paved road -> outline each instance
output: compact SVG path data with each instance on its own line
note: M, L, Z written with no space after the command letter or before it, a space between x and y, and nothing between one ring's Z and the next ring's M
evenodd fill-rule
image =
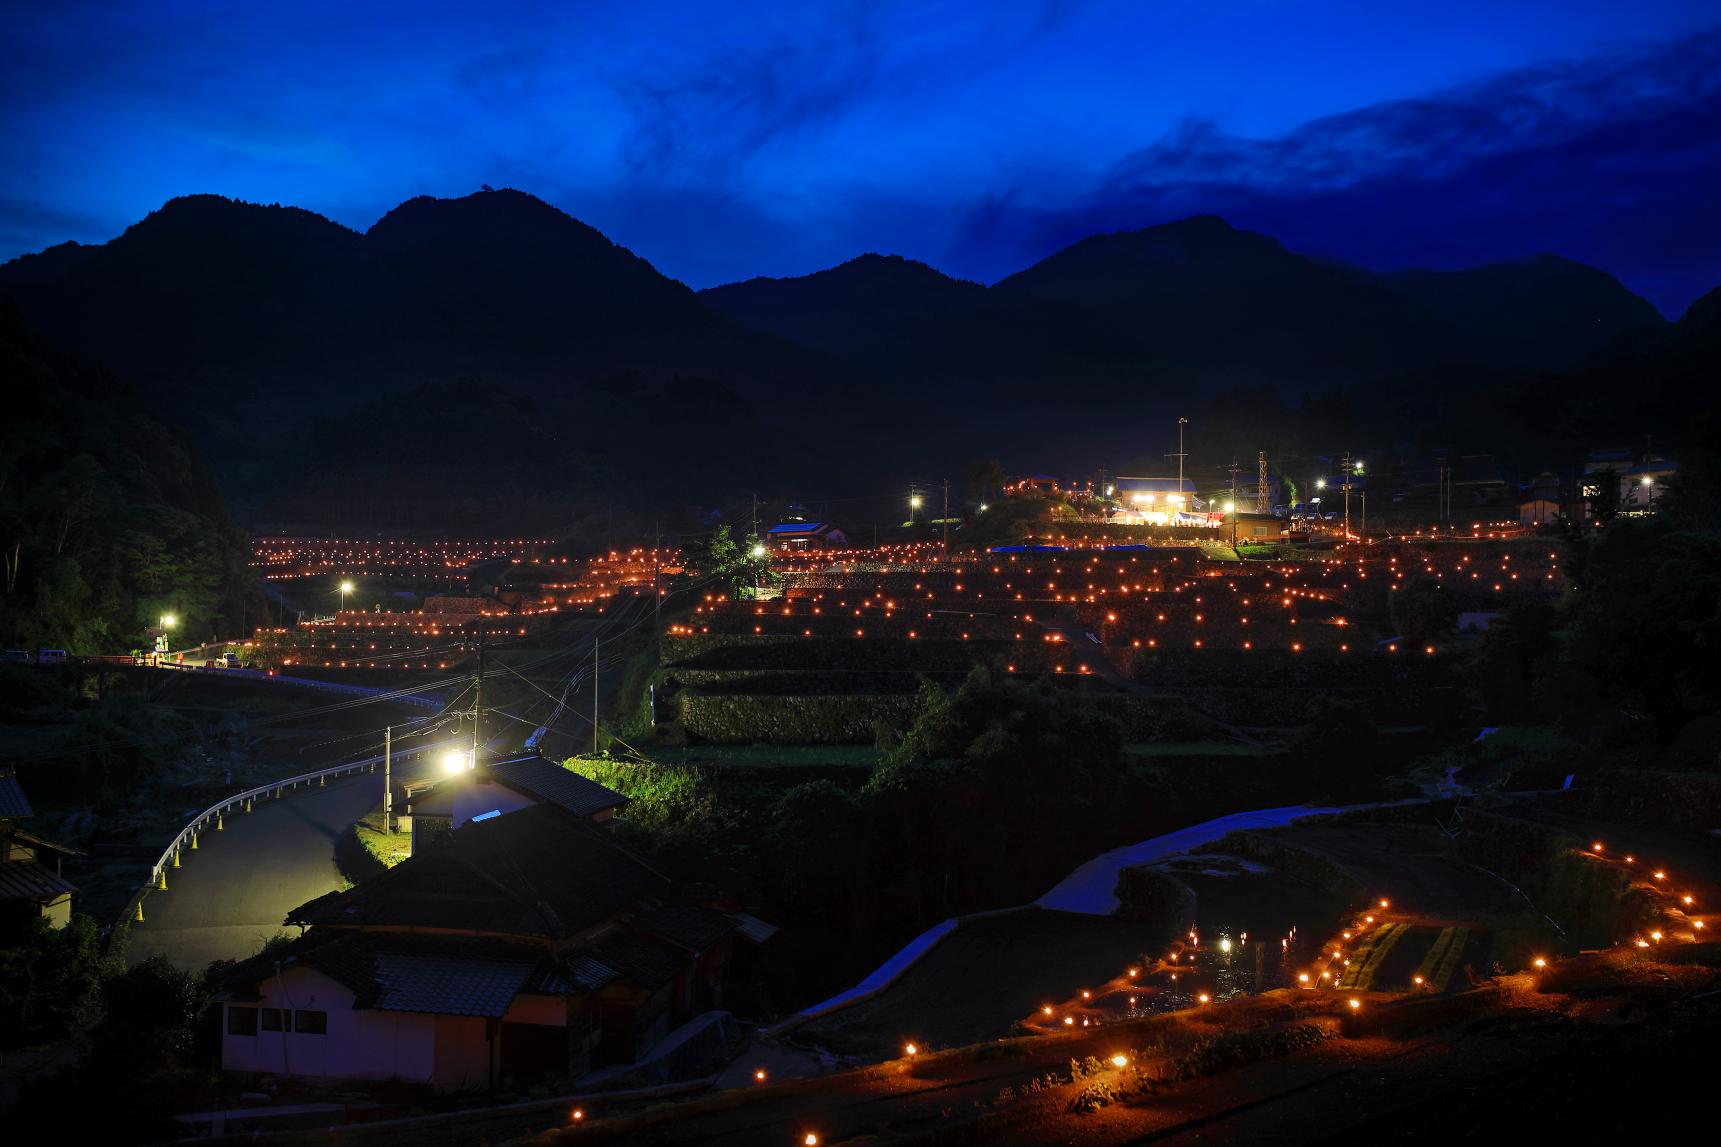
M381 771L366 773L257 803L250 814L239 812L226 820L224 831L204 833L198 851L182 853L182 868L168 871L168 892L153 891L144 901L145 921L132 924L126 959L133 964L160 953L180 967L199 970L217 958L243 958L255 953L265 940L282 930L287 911L344 885L335 863L335 844L343 830L381 801L383 780ZM414 773L396 767L397 779Z

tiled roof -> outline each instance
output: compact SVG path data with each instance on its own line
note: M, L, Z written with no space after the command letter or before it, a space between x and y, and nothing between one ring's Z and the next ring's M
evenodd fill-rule
M220 998L256 998L254 988L275 973L276 964L311 966L354 992L354 1009L500 1018L518 995L538 978L539 969L550 962L544 950L533 946L459 938L363 933L318 929L287 945L261 954L215 974ZM573 985L551 991L580 991Z
M480 932L552 937L575 935L668 888L668 879L588 821L568 817L556 806L535 805L463 827L437 848L419 854L345 892L327 894L290 912L285 922L299 924L418 926Z
M62 844L19 829L15 828L11 830L11 837L15 840L21 841L41 849L46 849L66 855L78 856L85 855L84 851L74 847Z
M619 927L589 947L590 954L603 964L615 970L621 979L643 990L652 991L669 983L688 962L687 955L682 951L654 938Z
M695 904L682 902L666 902L635 913L629 920L638 928L693 952L703 952L738 930L739 926L736 920L727 914Z
M620 978L618 972L592 957L576 952L569 952L550 960L542 961L520 991L541 994L570 994L596 991Z
M534 756L517 760L496 763L489 766L489 774L496 780L527 795L557 805L578 816L590 816L603 810L616 808L626 803L628 798L596 782L541 756Z
M739 934L755 944L762 944L779 931L778 927L770 924L754 916L744 913L733 913L733 917L739 926Z
M49 868L35 861L13 861L0 864L0 900L37 899L50 899L76 891L76 887Z
M0 817L13 818L24 818L34 814L14 771L0 772Z
M542 953L524 952L512 958L451 952L397 950L383 945L375 954L375 978L382 991L372 1006L379 1010L501 1017L542 958Z

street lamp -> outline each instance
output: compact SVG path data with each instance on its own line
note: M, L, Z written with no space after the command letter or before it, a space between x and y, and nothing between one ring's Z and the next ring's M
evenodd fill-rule
M339 607L344 611L346 598L347 594L353 591L355 587L352 581L348 580L344 580L339 584L341 606Z
M474 767L472 754L459 750L449 750L443 757L441 762L444 773L448 775L457 775Z
M761 543L756 542L751 549L751 556L756 559L763 559L767 553L766 547Z
M161 615L160 620L160 627L164 629L170 629L176 627L177 623L177 617L173 614L169 613Z

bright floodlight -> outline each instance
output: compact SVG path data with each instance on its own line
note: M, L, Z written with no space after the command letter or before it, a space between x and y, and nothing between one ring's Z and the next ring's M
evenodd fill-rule
M751 555L756 559L765 557L767 552L766 547L761 543L757 543L752 548Z
M1646 476L1642 478L1641 484L1646 487L1653 485L1653 478L1649 476Z
M1326 485L1325 478L1321 478L1316 481L1315 485L1317 489L1324 489Z
M1224 503L1224 510L1227 514L1235 511L1235 506L1234 502L1228 501Z
M340 590L344 593L353 591L355 587L353 581L347 580L340 583Z
M910 504L912 508L919 508L922 503L922 499L918 494L910 497Z
M988 504L984 502L981 502L978 507L980 512L986 512L989 508Z
M172 628L177 625L177 617L170 613L161 616L160 621L161 627L165 629Z
M459 750L449 750L442 759L442 768L446 774L455 775L471 767L469 754Z

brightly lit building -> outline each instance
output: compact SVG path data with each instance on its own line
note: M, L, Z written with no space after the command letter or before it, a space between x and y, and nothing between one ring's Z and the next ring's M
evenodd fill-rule
M1122 476L1113 483L1118 509L1112 520L1124 524L1171 525L1208 525L1207 506L1196 494L1195 482L1191 479Z

